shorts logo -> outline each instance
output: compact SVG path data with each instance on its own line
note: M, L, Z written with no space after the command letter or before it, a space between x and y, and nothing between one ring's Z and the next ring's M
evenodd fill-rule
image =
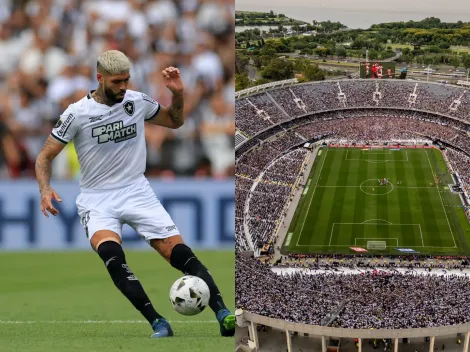
M168 226L166 227L166 231L169 232L175 230L176 230L176 225L171 225L173 226Z
M117 121L104 125L98 126L92 129L92 137L98 137L98 143L100 144L108 142L113 141L117 143L131 139L136 137L136 125L135 123L128 126L124 126L123 121Z
M126 101L123 106L124 107L124 111L130 116L132 116L134 113L134 102L132 101Z
M81 222L85 230L87 238L89 238L89 231L88 226L87 226L90 219L90 214L89 216L90 211L86 211L81 219Z
M59 131L56 133L61 137L65 135L68 129L74 120L75 118L73 114L69 114L65 121L61 121L63 120L61 118L56 124L56 128L60 127Z

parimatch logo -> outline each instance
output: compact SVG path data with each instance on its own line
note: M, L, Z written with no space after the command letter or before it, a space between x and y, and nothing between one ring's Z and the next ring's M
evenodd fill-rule
M98 143L100 144L112 141L116 143L131 139L136 137L136 123L128 126L124 126L123 121L119 121L96 127L92 129L92 137L98 137Z

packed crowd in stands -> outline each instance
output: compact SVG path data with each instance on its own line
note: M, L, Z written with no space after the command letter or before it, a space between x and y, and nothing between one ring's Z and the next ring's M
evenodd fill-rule
M333 269L339 267L344 267L354 269L360 268L395 267L421 268L434 269L459 269L470 268L470 262L468 256L433 256L406 254L408 255L391 255L381 256L366 254L290 254L285 256L281 256L281 259L275 261L271 258L267 259L266 264L275 267L292 267L314 269Z
M185 85L185 125L179 129L173 130L151 125L146 126L148 175L187 175L225 177L234 175L234 110L235 106L234 87L234 1L225 0L5 0L0 2L0 47L2 51L0 66L0 178L34 177L34 160L60 115L70 103L80 100L91 90L96 88L96 59L103 51L114 49L123 51L132 61L130 88L144 92L166 107L171 103L171 93L164 85L161 69L171 66L178 67ZM73 179L79 176L78 163L73 145L69 143L53 164L52 178L57 179Z
M470 281L468 277L454 274L440 275L418 274L412 270L403 273L397 271L367 270L360 273L341 273L329 272L310 274L300 271L279 275L253 258L237 254L236 259L236 307L261 315L293 322L317 325L321 325L324 318L331 312L339 308L339 315L328 325L333 327L363 329L394 329L436 327L470 322L470 307L467 303L470 299Z
M451 164L454 170L457 170L463 188L469 195L470 191L470 156L466 155L462 153L448 148L445 152L449 161Z
M276 89L237 100L235 111L237 127L250 135L253 135L271 126L308 113L342 108L363 107L393 107L414 110L412 109L423 110L433 113L451 115L466 121L470 121L470 93L459 87L439 85L422 82L418 83L396 80L388 80L376 81L362 80L348 81L311 83ZM343 93L344 101L340 100L340 93Z
M260 248L269 243L275 229L283 213L286 203L290 198L296 179L301 173L303 164L308 151L305 149L297 149L276 159L268 167L267 163L265 169L257 169L244 166L239 168L237 165L236 176L236 219L246 220L248 226L250 238L255 248ZM244 228L241 226L235 229L243 232L237 232L236 237L244 236ZM253 191L249 192L256 179L257 183ZM277 148L270 147L270 151L277 151ZM248 198L248 210L244 209Z

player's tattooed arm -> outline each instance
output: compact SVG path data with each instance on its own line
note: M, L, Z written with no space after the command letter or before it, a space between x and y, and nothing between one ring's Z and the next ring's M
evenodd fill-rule
M183 125L184 123L183 108L184 110L184 102L183 93L174 93L172 98L172 102L170 106L168 107L168 111L170 118L174 125L178 126L179 127Z
M48 188L50 188L50 180L52 169L52 161L55 156L53 150L54 152L54 142L50 140L51 138L50 136L46 141L40 153L38 154L35 165L36 176L39 186L41 193Z
M167 107L161 106L155 115L147 121L152 124L174 129L181 127L184 123L184 113L183 115L184 104L183 93L174 93L173 96L171 105Z
M62 151L65 146L65 144L55 140L53 137L49 136L44 145L41 151L36 158L35 167L36 176L40 191L41 197L41 209L45 216L48 217L46 210L55 216L59 213L52 205L52 197L60 201L60 199L56 192L50 187L50 180L52 172L52 160Z
M184 86L178 69L173 67L168 67L161 72L164 78L165 85L172 93L172 102L170 106L166 107L161 106L155 115L151 118L147 120L149 123L174 129L181 127L184 123L184 116L183 112L184 108Z

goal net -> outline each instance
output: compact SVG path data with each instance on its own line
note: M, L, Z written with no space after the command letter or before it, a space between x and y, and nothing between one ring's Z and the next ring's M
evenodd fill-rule
M386 241L367 241L367 249L374 250L385 250L386 248Z

